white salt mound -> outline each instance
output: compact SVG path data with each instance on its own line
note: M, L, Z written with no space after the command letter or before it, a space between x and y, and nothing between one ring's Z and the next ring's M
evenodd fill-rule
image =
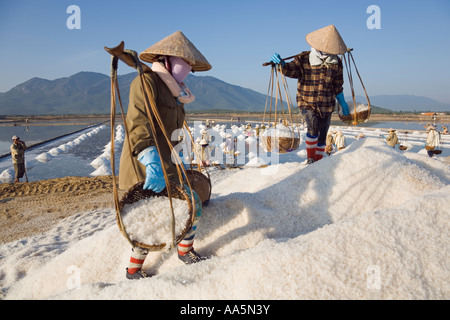
M293 131L292 129L281 124L277 124L276 127L273 127L265 131L262 135L263 137L267 136L276 137L287 137L289 138L294 137L298 137L298 134Z
M369 105L361 104L356 104L356 112L360 112L367 111L369 107L367 106ZM355 112L355 108L354 108L353 104L351 104L349 105L350 109L350 113L354 113Z
M50 153L45 152L43 153L42 153L36 157L36 161L37 160L40 162L45 163L51 160L52 159L52 155L51 157Z
M137 241L149 245L169 244L172 242L171 219L171 211L169 198L165 197L151 197L124 206L123 215L123 222L127 233L131 240ZM187 202L180 199L172 198L172 203L174 211L175 223L175 235L177 236L183 232L190 217L189 207Z

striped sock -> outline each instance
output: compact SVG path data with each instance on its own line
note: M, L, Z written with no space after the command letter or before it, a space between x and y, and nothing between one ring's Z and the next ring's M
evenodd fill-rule
M192 250L194 241L196 226L197 225L194 225L187 234L184 239L179 242L178 245L178 251L179 255L183 256L188 252Z
M128 273L133 274L141 270L145 260L147 253L141 252L138 251L140 250L134 250L133 248L131 256L128 269Z
M194 198L196 210L194 220L191 228L187 233L184 238L184 239L179 242L177 247L178 253L180 256L184 256L185 254L193 249L193 244L198 222L200 217L202 213L202 206L201 201L197 193L193 191L194 195ZM186 186L188 194L189 194L189 188Z
M316 149L318 138L318 136L313 136L307 133L306 136L306 145L307 157L310 159L315 159L316 157Z
M315 161L317 161L323 158L325 150L325 145L319 144L318 143L315 151Z

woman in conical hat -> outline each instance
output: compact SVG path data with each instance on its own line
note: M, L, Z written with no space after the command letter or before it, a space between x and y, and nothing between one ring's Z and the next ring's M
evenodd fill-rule
M174 131L183 127L185 116L184 104L192 102L195 98L191 91L187 88L183 81L191 71L205 71L211 69L211 65L194 45L187 38L180 30L153 45L139 55L141 60L152 63L152 70L143 75L150 89L151 97L155 103L169 139ZM171 151L161 129L155 120L156 136L153 136L145 107L143 90L139 76L132 82L130 88L129 103L126 120L129 133L130 147L127 139L125 139L120 162L119 185L120 189L127 189L138 182L144 181L144 188L159 192L166 187L162 166L166 169L169 179L178 177L176 167L171 158ZM193 249L193 241L198 218L201 214L201 202L197 201L200 197L194 192L196 212L196 217L192 227L185 237L178 245L178 256L185 263L194 263L203 260ZM128 279L137 279L147 276L141 269L148 252L136 246L132 253L126 275ZM156 141L158 141L159 150L156 149ZM137 173L133 169L137 167Z
M335 109L336 99L340 102L345 116L349 114L349 108L343 95L343 67L342 62L338 55L343 54L347 51L347 47L341 37L335 26L329 25L306 35L306 41L311 47L311 51L305 51L291 62L287 63L280 58L279 54L275 53L271 58L272 63L281 65L283 74L289 77L298 79L297 90L297 104L305 118L307 125L306 145L308 158L307 163L312 163L322 159L326 143L326 137L330 125L331 115Z

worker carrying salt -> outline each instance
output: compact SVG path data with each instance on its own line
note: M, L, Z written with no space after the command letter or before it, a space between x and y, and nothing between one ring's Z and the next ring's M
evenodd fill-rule
M387 139L386 137L387 144L393 148L395 148L396 145L400 143L399 142L398 138L396 134L396 130L394 129L390 129L389 132Z
M345 100L343 93L343 67L342 62L338 55L347 52L347 47L334 25L329 25L306 35L306 41L311 47L311 51L307 51L295 57L292 62L286 63L277 52L271 57L271 61L282 66L282 71L285 76L298 79L297 90L297 104L305 118L307 125L306 143L307 157L307 163L312 163L319 160L323 157L325 150L327 133L330 125L331 115L335 108L336 98L343 109L343 115L349 115L349 108Z
M175 130L182 128L185 117L184 104L192 102L195 97L186 86L183 81L191 71L206 71L212 68L205 58L182 32L178 31L156 43L141 53L138 57L143 61L152 63L152 70L144 74L145 81L147 82L169 138ZM162 166L166 169L169 180L174 180L178 177L176 167L171 158L171 151L161 128L155 122L156 136L152 134L150 123L145 107L145 99L139 76L130 84L129 104L126 121L129 132L130 143L125 139L120 162L119 183L119 188L126 189L141 181L145 181L144 188L159 193L166 187ZM195 220L192 227L187 233L186 237L178 244L178 257L186 264L194 263L203 260L193 249L193 244L198 218L201 214L201 205L196 205L197 210ZM138 279L147 276L142 270L142 266L149 251L135 246L132 253L126 275L128 279ZM138 172L133 171L135 166ZM155 146L159 145L159 151ZM194 194L196 200L198 195ZM162 163L160 159L161 153Z
M436 131L436 127L430 124L427 128L427 133L428 133L426 141L426 149L429 156L431 158L434 154L434 150L439 146L440 142L440 136L439 132Z

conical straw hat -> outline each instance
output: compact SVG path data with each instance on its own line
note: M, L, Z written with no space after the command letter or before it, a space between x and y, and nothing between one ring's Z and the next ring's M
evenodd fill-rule
M312 32L306 35L306 41L309 45L315 49L326 53L335 55L339 54L343 54L347 51L347 47L344 42L334 25L330 25L328 26Z
M174 33L156 43L144 51L140 53L139 58L146 62L152 63L156 61L159 56L174 56L183 58L188 63L192 66L192 71L206 71L212 68L212 67L205 58L192 43L180 30Z

